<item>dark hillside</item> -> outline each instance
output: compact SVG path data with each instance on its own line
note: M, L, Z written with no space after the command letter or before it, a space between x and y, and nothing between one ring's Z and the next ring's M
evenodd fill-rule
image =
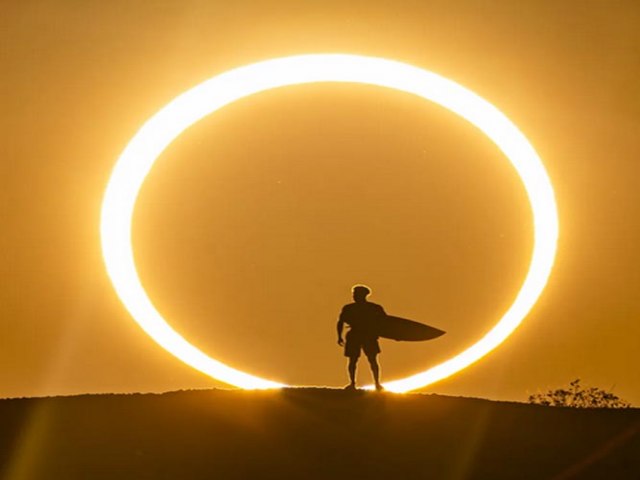
M0 480L48 479L244 479L391 479L557 479L580 478L607 479L640 479L640 410L578 410L419 394L401 395L317 389L257 392L212 390L175 392L159 395L94 395L32 399L0 400Z

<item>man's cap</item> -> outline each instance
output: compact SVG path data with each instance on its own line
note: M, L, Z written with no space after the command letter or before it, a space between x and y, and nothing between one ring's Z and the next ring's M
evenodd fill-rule
M371 292L370 288L364 285L360 284L359 284L352 287L352 291L354 294L359 293L363 294L364 296L368 296Z

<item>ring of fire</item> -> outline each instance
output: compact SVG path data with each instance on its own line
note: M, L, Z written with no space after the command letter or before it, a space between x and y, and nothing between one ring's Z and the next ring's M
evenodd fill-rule
M473 345L449 359L418 374L386 383L385 389L395 392L404 392L423 387L454 374L478 360L502 343L519 325L533 306L545 287L553 265L557 246L558 218L553 189L542 162L526 138L510 120L495 107L469 90L439 75L404 63L380 58L341 54L311 54L269 60L231 70L207 80L177 97L147 121L128 144L116 163L105 192L101 211L101 241L106 270L119 297L136 322L161 346L188 365L222 382L246 389L280 388L287 385L254 376L230 367L198 350L171 327L153 305L139 279L134 260L131 237L133 211L140 188L159 154L189 126L226 105L249 95L278 87L319 82L346 82L374 85L399 90L439 104L472 123L493 141L511 162L521 178L531 206L534 226L534 244L528 273L513 303L494 327Z

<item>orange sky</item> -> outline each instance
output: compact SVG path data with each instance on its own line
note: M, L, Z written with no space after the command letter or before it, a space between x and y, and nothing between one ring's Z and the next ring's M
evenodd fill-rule
M521 400L534 391L567 383L577 377L640 404L640 374L636 367L640 341L640 221L639 217L640 119L640 7L633 2L511 2L506 0L477 2L229 2L149 2L149 6L112 2L33 2L6 7L0 20L0 148L2 152L0 202L4 233L0 237L0 397L99 392L159 391L220 385L166 354L138 328L121 306L104 272L98 238L100 200L116 158L141 123L176 95L218 72L262 59L309 52L348 52L399 59L445 75L493 102L521 128L542 156L558 196L561 232L557 262L546 291L526 321L503 346L466 371L427 389L439 393ZM367 283L388 312L423 321L450 332L430 344L382 343L383 376L392 378L420 371L474 343L509 306L525 274L531 247L530 211L517 175L489 140L453 114L409 96L372 87L317 85L282 89L239 101L192 127L161 156L142 189L135 216L134 247L142 279L158 308L189 340L213 356L245 371L296 384L345 384L344 359L335 342L335 318L355 282Z

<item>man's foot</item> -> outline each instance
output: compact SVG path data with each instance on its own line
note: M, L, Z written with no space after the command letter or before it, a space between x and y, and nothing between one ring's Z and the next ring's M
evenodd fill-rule
M384 391L384 387L380 384L379 383L375 385L376 392L377 391Z
M355 391L356 389L356 384L354 383L352 383L343 388L345 389L343 390L351 391Z

